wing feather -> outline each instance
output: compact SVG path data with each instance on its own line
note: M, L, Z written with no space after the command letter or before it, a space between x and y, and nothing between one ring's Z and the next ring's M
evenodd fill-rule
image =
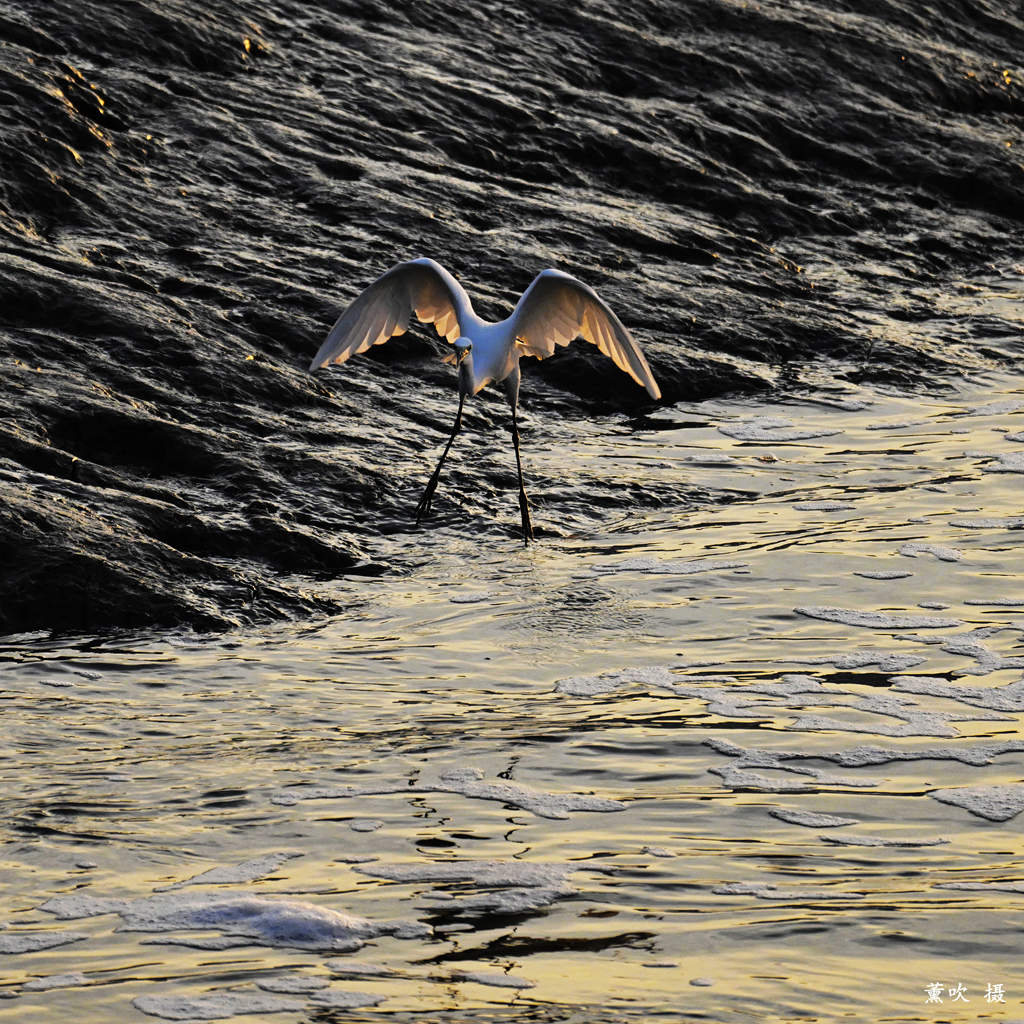
M553 355L556 345L565 346L577 337L582 337L612 359L616 366L628 374L654 398L660 398L660 390L638 345L624 325L593 289L565 273L550 269L541 272L524 293L513 314L517 341L527 354L542 358Z
M310 371L332 363L341 364L351 357L406 331L413 314L423 323L433 323L440 335L453 342L475 318L470 300L464 289L447 270L431 259L424 258L396 265L367 287L338 318L310 365Z

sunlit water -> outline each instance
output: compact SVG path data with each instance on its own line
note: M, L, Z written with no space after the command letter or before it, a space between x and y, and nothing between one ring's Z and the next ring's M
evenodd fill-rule
M204 1020L266 1011L275 1020L629 1020L1008 1020L1023 1016L1024 640L1024 392L1019 381L987 377L934 397L851 390L787 405L721 401L665 410L642 430L611 420L557 448L528 448L527 473L679 485L680 508L595 518L585 533L534 515L550 534L528 550L507 539L476 543L471 522L381 540L405 571L380 578L309 583L348 595L350 613L331 621L222 637L136 637L82 644L27 638L3 646L4 798L0 1018L20 1021ZM515 519L515 502L498 495L494 514ZM697 484L721 500L682 502Z

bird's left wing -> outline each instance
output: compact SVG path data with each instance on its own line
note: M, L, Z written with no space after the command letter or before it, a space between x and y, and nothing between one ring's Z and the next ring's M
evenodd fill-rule
M542 358L553 355L556 345L566 345L579 336L594 344L656 399L661 397L660 390L638 345L624 325L593 289L569 275L550 268L538 274L520 300L513 314L517 343L527 354Z
M469 296L452 275L434 260L423 258L396 265L367 287L339 317L309 367L310 371L334 363L342 363L351 357L406 331L413 313L423 323L433 323L438 333L453 342L473 315Z

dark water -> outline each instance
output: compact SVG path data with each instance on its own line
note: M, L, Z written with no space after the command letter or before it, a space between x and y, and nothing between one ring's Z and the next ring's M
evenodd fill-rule
M338 611L308 580L385 571L421 554L440 524L500 542L515 535L514 475L506 411L498 392L479 397L428 526L416 532L409 515L454 412L454 380L421 331L314 380L303 369L343 304L396 260L429 253L461 277L484 316L501 317L540 268L561 266L597 287L642 343L668 403L729 393L798 394L829 381L935 387L951 372L1011 365L1021 356L1020 327L978 295L1022 275L1024 26L1016 3L448 3L191 3L121 0L82 6L58 0L0 4L0 373L0 564L0 617L7 631L188 624L205 629ZM539 474L530 454L551 445L571 454L600 422L641 423L652 407L642 392L582 343L542 365L529 361L523 395L527 473L541 535L551 538L645 509L724 501L695 473L682 489L575 475L571 461ZM383 563L381 534L406 538Z
M1024 23L1014 3L487 3L17 3L0 3L0 748L0 1018L10 1022L200 1020L487 1022L1018 1020L1023 1016L1024 558L1024 242ZM485 317L503 316L539 269L559 266L596 286L640 341L666 397L659 405L583 342L525 369L520 420L538 544L520 543L508 410L499 390L472 402L428 521L417 529L411 514L456 411L455 379L422 329L314 378L304 370L341 307L395 261L430 254L459 275Z

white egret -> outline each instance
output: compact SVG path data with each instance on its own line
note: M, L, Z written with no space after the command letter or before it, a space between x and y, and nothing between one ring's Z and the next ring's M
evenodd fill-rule
M483 320L474 313L469 296L457 280L434 260L425 257L396 265L367 287L339 317L311 363L310 371L345 360L406 331L413 314L423 323L433 323L438 333L454 344L455 352L445 358L458 368L459 407L451 434L415 512L417 524L429 510L443 464L461 425L464 402L491 382L503 382L512 414L512 432L519 482L519 498L524 544L534 537L523 480L517 414L520 374L519 361L522 356L547 357L579 336L594 344L657 400L661 395L643 353L626 328L593 289L565 273L552 269L542 271L531 283L508 318L495 324Z

